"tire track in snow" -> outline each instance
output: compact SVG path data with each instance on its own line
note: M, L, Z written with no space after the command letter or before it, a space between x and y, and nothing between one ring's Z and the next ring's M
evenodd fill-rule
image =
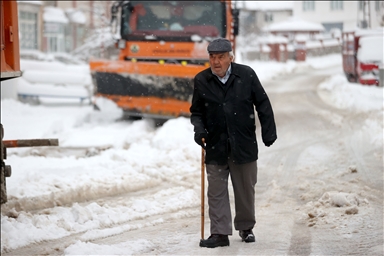
M292 210L291 216L295 215L295 209L304 203L300 197L303 192L299 190L302 180L298 179L301 171L297 166L298 159L301 154L317 144L330 145L334 155L329 163L318 163L332 169L348 168L351 164L350 159L357 159L359 172L368 185L378 183L375 187L380 188L382 200L382 184L373 178L381 177L376 174L367 174L374 164L366 162L369 154L353 143L353 131L360 131L358 126L360 122L356 120L356 115L345 110L339 110L325 104L318 96L316 92L316 86L327 76L310 76L306 78L299 75L294 78L280 79L290 85L295 83L294 87L285 88L279 87L280 94L269 93L275 109L279 136L278 140L297 141L287 146L268 150L268 159L263 155L259 161L268 172L260 172L258 188L265 195L272 192L271 200L259 204L286 204L291 201L288 205ZM312 253L329 255L347 252L352 253L365 254L368 247L374 255L382 251L382 217L383 211L381 206L374 203L370 206L376 209L369 209L361 208L360 215L355 215L369 226L357 224L355 230L359 230L357 235L353 229L338 223L343 220L347 221L354 216L345 216L337 219L334 224L322 224L315 229L308 227L306 222L295 217L290 221L289 214L283 219L287 222L281 233L289 229L291 236L289 249L280 253L307 255ZM320 183L325 177L323 190L329 189L340 186L344 182L333 179L324 173L318 178ZM340 235L347 237L353 237L351 241L346 242L340 241ZM279 188L279 193L270 188L272 183L264 180L273 180L272 185ZM302 130L303 124L296 120L305 120L304 125L309 131ZM332 233L328 230L336 225L336 229ZM370 212L373 216L369 217L366 212ZM380 166L376 158L376 167ZM260 183L268 184L264 188ZM272 89L278 82L273 82ZM370 222L370 217L377 220ZM380 224L375 228L374 223ZM344 126L347 122L349 127ZM263 196L263 201L267 200Z

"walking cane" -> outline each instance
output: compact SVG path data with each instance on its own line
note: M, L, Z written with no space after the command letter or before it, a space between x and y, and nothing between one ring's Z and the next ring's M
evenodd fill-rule
M202 146L201 155L201 239L204 240L204 215L205 207L204 209L205 201L204 203L205 194L204 189L205 191L205 169L204 160L205 154L204 149ZM203 144L205 143L205 139L203 137L202 140Z

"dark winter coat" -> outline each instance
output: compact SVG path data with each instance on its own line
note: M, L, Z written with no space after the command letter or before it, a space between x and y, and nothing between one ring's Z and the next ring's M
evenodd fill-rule
M206 141L206 164L227 164L229 145L232 152L235 163L240 164L256 161L258 157L258 150L256 138L256 127L254 105L255 107L261 124L262 132L262 139L264 143L272 142L277 139L276 129L273 111L269 99L262 86L256 74L252 68L241 64L231 63L231 74L226 84L222 84L209 68L198 73L194 79L194 90L192 104L190 108L191 116L191 122L194 126L195 133L208 133Z

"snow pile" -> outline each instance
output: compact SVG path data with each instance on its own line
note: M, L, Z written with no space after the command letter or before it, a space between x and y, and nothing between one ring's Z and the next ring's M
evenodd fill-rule
M37 60L41 63L36 65L40 66L43 61L46 66L50 63L58 62L62 64L70 64L83 65L87 65L89 64L81 60L70 54L62 52L58 52L44 53L38 50L22 49L20 51L20 58L21 66L23 61L30 60Z
M332 223L336 225L339 223L337 216L341 217L345 215L354 215L359 213L359 206L367 207L369 204L369 200L360 198L357 194L353 193L340 192L336 191L328 191L323 194L320 199L314 202L310 201L299 209L306 214L301 217L303 220L308 219L308 226L312 226L316 225Z
M66 24L69 22L63 10L60 8L55 7L51 6L46 6L45 8L44 6L44 11L43 18L45 22L60 23Z
M328 207L331 206L335 207L355 206L359 206L360 202L360 200L355 193L349 193L330 191L332 192L326 192L319 200L320 203Z
M89 122L97 124L98 123L110 123L122 117L123 113L123 110L117 106L118 105L114 102L105 98L99 97L95 97L94 101L95 105L99 108L99 111L96 111L89 114L88 119L89 117Z
M2 226L1 230L2 234L1 242L2 246L2 251L13 248L21 247L33 242L38 242L51 239L55 239L78 233L85 232L80 238L86 240L102 238L123 233L127 231L157 224L165 220L157 219L150 221L150 217L162 214L166 214L168 220L177 218L170 213L170 212L193 206L197 207L199 203L199 199L195 192L191 190L186 190L181 187L173 187L154 194L152 199L142 198L135 198L125 199L124 206L119 205L114 208L113 201L105 205L101 205L93 203L83 206L77 203L74 204L70 207L57 207L45 210L42 214L30 216L24 212L18 212L13 209L6 212L2 213L1 222ZM138 226L123 224L133 220L140 220L147 219L142 225ZM18 237L18 239L6 239L9 237ZM27 229L31 232L22 232Z
M326 81L319 85L319 94L323 101L330 105L340 109L348 109L352 111L360 112L364 112L374 110L383 110L383 88L378 87L374 86L363 86L359 84L349 83L344 75L340 74L332 77Z
M79 102L82 100L90 100L93 90L93 86L88 64L82 63L73 64L77 61L74 59L68 60L69 57L65 55L51 55L52 58L47 57L50 55L41 53L37 51L23 52L24 56L27 55L39 60L27 59L21 59L20 64L23 74L21 77L7 81L2 86L2 98L18 98L24 101L28 102L32 100L40 102L57 102L57 99L68 99ZM63 61L54 60L55 58L63 60ZM44 59L50 61L43 61Z

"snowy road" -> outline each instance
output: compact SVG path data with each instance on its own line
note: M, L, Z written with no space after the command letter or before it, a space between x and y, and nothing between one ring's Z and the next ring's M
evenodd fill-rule
M76 149L74 141L67 129L60 128L60 123L53 123L44 134L64 136L63 149L33 149L11 152L8 162L17 170L30 163L46 171L56 164L58 172L52 180L58 191L48 187L50 193L39 192L39 187L34 196L23 196L18 187L12 184L12 177L8 179L11 197L10 202L2 206L2 232L2 255L120 254L154 255L340 255L344 254L383 255L383 111L334 107L331 92L321 87L321 83L330 83L330 77L341 73L340 67L334 67L315 70L307 67L265 82L264 86L271 99L275 113L278 131L278 140L271 148L260 146L258 183L256 187L256 210L257 224L254 230L257 241L254 245L242 243L236 231L230 239L231 247L210 249L197 247L200 237L200 149L194 144L189 120L183 118L169 121L157 130L149 120L107 124L84 107L80 110L73 127L77 135L85 137L99 127L105 139L98 139L99 144ZM23 247L17 246L10 234L8 240L3 240L6 232L20 232L23 223L42 238L23 238L28 244ZM72 182L66 175L84 179L83 186L73 188L68 183ZM107 128L121 134L118 139L106 134ZM88 172L98 173L91 184L86 176ZM50 230L57 233L42 235L38 228ZM29 183L44 179L44 175L33 178L31 173ZM209 236L209 222L206 216L205 235ZM50 163L51 167L46 166L39 155L46 157ZM66 215L76 216L76 221L69 221ZM57 110L65 121L64 110ZM19 221L20 230L11 224ZM119 169L133 169L128 174ZM106 163L103 159L112 159L113 163ZM39 114L52 113L43 109ZM260 142L260 130L256 130ZM67 161L75 163L69 167ZM110 174L99 174L106 171Z

